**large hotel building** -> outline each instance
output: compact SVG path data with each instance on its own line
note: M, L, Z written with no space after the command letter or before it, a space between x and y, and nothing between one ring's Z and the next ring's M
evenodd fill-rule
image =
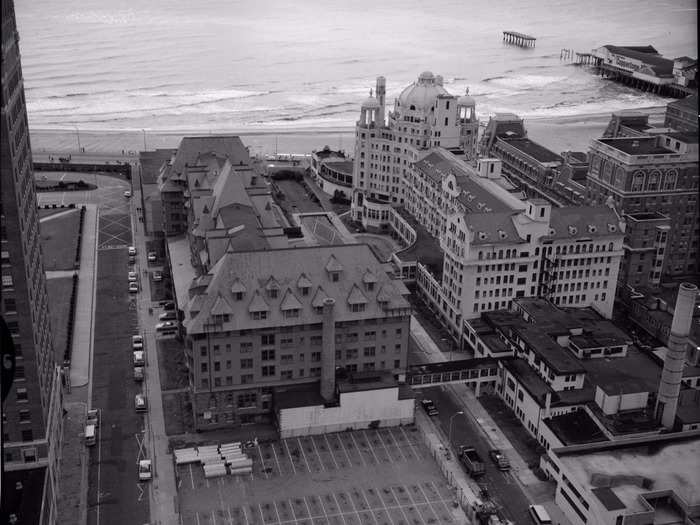
M0 130L0 180L1 184L0 235L2 286L2 300L0 310L14 343L15 353L15 367L14 382L2 406L3 480L3 511L22 509L23 523L56 523L58 463L62 430L62 395L60 369L56 366L48 308L48 301L40 242L39 223L19 50L13 2L2 0L2 76ZM32 502L24 501L24 497L33 498Z

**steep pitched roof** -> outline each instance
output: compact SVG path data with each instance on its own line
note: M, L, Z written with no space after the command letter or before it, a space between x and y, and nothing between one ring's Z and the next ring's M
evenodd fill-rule
M348 296L347 300L348 304L365 304L369 301L367 299L360 289L356 284L354 284Z
M332 253L326 264L325 268L327 272L339 272L343 270L343 266Z
M231 286L231 292L234 293L244 293L246 292L246 288L239 278L235 278Z
M514 212L499 212L497 213L467 213L463 216L468 229L474 233L473 244L509 244L523 242L513 222Z
M329 297L321 286L319 286L313 298L311 303L314 308L318 308L323 306L324 300Z
M281 310L285 311L286 310L292 310L301 309L302 305L290 289L288 288L286 291L284 296L280 305Z
M211 315L230 315L234 313L231 307L228 303L226 299L220 295L218 295L215 302L210 311Z
M258 290L256 290L252 299L248 307L248 312L258 312L269 311L270 307L264 299L260 294Z
M204 153L213 152L228 157L233 165L247 164L251 161L247 150L238 136L203 136L201 137L184 137L180 143L172 165L172 174L177 177L183 173L185 165L193 165L199 156Z
M367 284L368 283L374 283L378 282L378 280L375 274L368 268L363 275L362 281Z
M309 288L313 286L313 284L308 278L305 273L302 273L299 277L296 284L298 288Z

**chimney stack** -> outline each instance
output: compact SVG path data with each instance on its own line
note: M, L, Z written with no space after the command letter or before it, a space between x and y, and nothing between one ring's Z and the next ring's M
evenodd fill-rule
M320 393L326 402L334 401L335 395L335 324L333 311L335 302L334 298L326 298L323 302L322 337L322 355L321 384Z
M698 287L690 283L681 283L679 289L668 342L668 350L664 361L664 365L659 386L655 415L664 427L671 429L674 425L686 353L687 344L691 326L693 313L698 292Z

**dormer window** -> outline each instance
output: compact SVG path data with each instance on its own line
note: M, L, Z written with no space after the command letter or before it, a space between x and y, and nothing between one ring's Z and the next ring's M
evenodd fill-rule
M339 281L340 273L338 272L332 272L330 273L331 281L333 282L337 282Z
M284 318L298 318L299 316L300 310L298 309L291 309L287 310L284 310L283 313Z
M235 300L237 301L241 301L243 298L243 292L237 292L233 294Z
M363 303L358 303L354 304L350 304L350 310L353 312L364 312L365 310L365 306L367 306Z
M374 289L374 284L373 282L364 283L366 284L366 289L369 291L373 291Z
M263 320L267 319L267 312L265 311L261 311L257 312L251 312L251 319L254 320Z
M268 297L271 298L277 298L278 294L278 290L276 289L269 289L268 292Z
M301 289L300 287L301 295L304 296L308 296L310 289L309 287L302 287Z

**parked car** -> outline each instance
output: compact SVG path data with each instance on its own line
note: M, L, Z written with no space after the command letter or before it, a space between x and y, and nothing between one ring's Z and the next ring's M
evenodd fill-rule
M136 248L133 246L129 246L128 249L128 255L133 256L135 256L137 253Z
M143 351L142 350L138 350L133 352L133 356L134 366L144 366L145 364L145 356Z
M153 280L154 282L158 282L163 280L163 275L161 271L154 271L153 274Z
M151 460L144 459L139 461L139 481L146 481L152 479L152 469Z
M136 259L134 255L129 255L129 260L128 258L129 265L134 265L136 261Z
M132 349L135 350L142 350L144 349L143 338L140 334L137 334L132 336Z
M147 399L145 395L141 394L136 394L135 399L135 410L138 412L145 412L148 410Z
M171 321L164 321L166 322L161 322L156 324L156 331L162 331L160 332L174 330L177 328L177 324L175 322Z
M130 198L132 196L132 192L130 190L126 190L125 192L124 190L124 197L126 198Z
M421 405L426 412L429 416L437 416L439 413L435 405L432 400L428 399L425 399L421 400Z
M134 374L134 380L137 381L143 381L144 379L144 367L142 366L135 366L133 376Z
M491 459L498 468L500 470L505 471L510 470L510 464L508 458L498 449L489 449L489 455Z
M155 262L157 259L157 255L155 251L149 251L147 255L147 261L150 262Z
M129 283L129 287L128 288L129 293L138 293L139 289L138 283L133 281Z
M99 427L99 410L97 409L90 409L92 410L88 410L86 424L89 425L94 425L96 428Z
M88 424L85 428L85 443L87 446L91 446L95 445L96 441L96 428L93 424Z
M159 320L162 321L173 321L177 320L177 317L176 312L171 310L160 314L159 316Z
M131 282L136 282L138 277L136 272L132 271L129 271L128 274L128 281Z
M175 310L175 306L174 302L170 301L163 301L165 302L161 302L161 304L164 310L167 311L171 310Z

